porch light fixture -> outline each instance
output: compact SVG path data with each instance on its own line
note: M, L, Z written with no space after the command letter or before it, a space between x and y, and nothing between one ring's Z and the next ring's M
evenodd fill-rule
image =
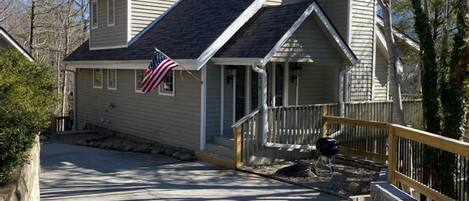
M292 83L295 83L297 81L301 74L303 68L297 63L290 63L291 78L290 78Z
M235 76L236 72L236 68L232 67L227 67L226 77L225 79L227 84L230 84L233 80Z

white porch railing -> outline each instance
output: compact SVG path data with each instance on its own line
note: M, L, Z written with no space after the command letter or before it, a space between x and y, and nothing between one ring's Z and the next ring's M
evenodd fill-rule
M259 143L259 133L257 128L259 116L258 110L240 120L233 125L235 136L241 144L237 149L241 155L240 162L247 164L253 164L269 162L278 159L286 159L290 160L310 157L310 151L315 149L316 140L324 135L324 129L327 127L329 133L344 143L348 143L347 129L340 127L323 125L323 121L322 117L326 115L340 116L339 104L318 104L314 105L295 106L277 107L272 107L268 109L268 124L267 143L263 144ZM348 118L377 121L386 122L391 122L392 118L392 102L388 101L382 102L372 102L346 103L344 106L344 115ZM423 124L423 114L420 100L403 101L406 121L414 127L420 128ZM374 139L375 147L368 147L379 152L386 149L382 147L386 142L380 142L387 139L385 138ZM353 129L354 136L361 132L366 139L370 130L359 130Z

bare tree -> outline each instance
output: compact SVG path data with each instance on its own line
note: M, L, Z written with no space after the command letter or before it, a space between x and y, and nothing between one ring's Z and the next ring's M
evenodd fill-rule
M401 91L401 80L403 69L402 63L399 58L399 53L397 50L393 34L392 20L391 11L391 4L390 0L378 0L379 3L382 9L383 15L385 39L389 54L389 62L392 66L393 82L390 82L393 84L392 89L393 111L394 116L393 117L393 122L397 123L401 125L405 125L405 122L403 109Z

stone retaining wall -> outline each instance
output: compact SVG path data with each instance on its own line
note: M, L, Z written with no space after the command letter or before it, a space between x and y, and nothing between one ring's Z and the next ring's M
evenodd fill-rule
M40 199L39 179L40 167L40 145L39 138L37 135L35 142L33 146L29 152L30 158L22 166L18 168L12 176L13 176L12 182L8 185L0 189L0 201L39 201Z

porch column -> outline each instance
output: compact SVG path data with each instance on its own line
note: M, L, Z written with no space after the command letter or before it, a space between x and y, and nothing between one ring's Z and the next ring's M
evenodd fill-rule
M258 124L258 143L262 145L266 143L267 141L268 121L267 114L268 110L267 101L267 74L265 69L258 67L255 63L254 65L253 63L252 68L255 72L259 73L260 82L259 87L259 102L260 116Z

